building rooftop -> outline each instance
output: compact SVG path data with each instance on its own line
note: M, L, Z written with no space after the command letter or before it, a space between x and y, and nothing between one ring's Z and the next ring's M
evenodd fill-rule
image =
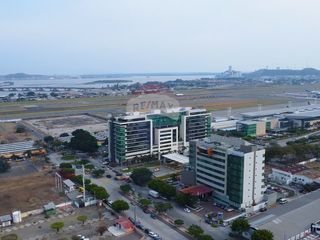
M75 186L75 182L74 184L70 179L67 179L62 182L66 185L66 186L70 188Z
M303 111L295 113L290 114L286 114L285 117L289 119L305 119L320 118L320 110L315 110L311 111Z
M118 116L118 118L127 119L127 120L139 118L144 118L148 115L161 114L167 114L184 112L188 111L191 113L207 113L207 110L205 109L196 108L186 107L178 107L174 108L162 109L157 109L147 112L127 112Z
M54 203L53 202L49 202L49 203L44 205L43 207L45 211L47 211L54 210L56 207Z
M26 141L24 142L19 142L7 144L0 144L0 154L6 154L10 153L25 152L31 150L35 150L39 148L34 146L34 141Z
M10 215L2 215L4 216L0 216L0 222L5 222L12 221L12 216Z
M177 162L181 164L188 164L189 162L189 157L187 157L181 154L175 153L171 153L169 154L165 154L161 156L163 157L170 160Z
M206 186L202 185L196 185L194 186L193 186L186 188L180 190L180 192L184 193L188 193L194 196L201 196L201 195L213 192L213 189L210 188Z
M290 114L303 111L311 111L320 110L320 104L311 104L313 105L309 105L298 107L291 107L275 109L265 110L249 112L241 113L241 115L245 118L254 118L265 117L275 115L286 114Z
M199 140L199 141L203 146L208 147L215 146L219 146L229 148L239 148L242 146L252 146L252 144L240 138L232 137L221 136L216 134L214 134L209 137Z
M127 229L133 229L134 227L134 226L130 220L126 218L120 218L115 222L118 224L122 226L122 228Z

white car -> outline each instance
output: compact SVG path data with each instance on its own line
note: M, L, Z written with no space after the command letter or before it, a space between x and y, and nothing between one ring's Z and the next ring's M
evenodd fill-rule
M190 213L192 211L188 208L184 208L184 211L188 213Z

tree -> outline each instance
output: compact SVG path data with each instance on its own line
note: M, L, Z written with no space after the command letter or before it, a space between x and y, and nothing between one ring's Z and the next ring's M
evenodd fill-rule
M188 205L189 206L194 206L196 204L197 200L197 198L188 193L178 193L176 197L176 202L181 205L184 206Z
M161 180L157 179L153 179L148 183L148 187L158 192L163 196L169 198L171 198L175 196L176 194L176 188Z
M101 169L97 169L92 171L92 175L97 178L98 178L102 177L105 172L105 171Z
M194 225L191 225L188 229L188 233L193 236L193 237L197 239L201 234L203 234L204 231L203 230L200 226L196 225L192 224Z
M93 194L96 198L100 200L104 200L108 198L109 196L109 195L105 188L101 187L102 186L98 186L95 184L90 184L86 186L86 189Z
M29 97L32 97L36 95L35 92L31 91L29 91L29 93L28 91L26 95Z
M140 186L144 186L146 183L150 181L152 176L152 172L147 168L137 168L135 169L134 169L131 175L131 177L134 182L135 183Z
M173 208L171 204L169 203L156 203L155 206L155 210L159 213L164 213Z
M72 164L70 163L62 163L58 166L61 168L72 168Z
M81 237L79 236L73 235L71 238L71 240L81 240Z
M252 235L252 240L273 240L273 233L271 231L263 229L259 230L256 230Z
M231 229L232 231L238 233L239 235L248 230L249 230L250 226L250 225L247 220L248 219L243 218L239 218L237 219L232 222Z
M93 152L97 151L98 148L97 139L94 137L87 131L80 129L78 129L73 132L72 133L73 136L70 141L69 145L72 149L79 150L85 152Z
M8 161L4 159L0 159L0 173L4 173L8 171L10 168L11 167Z
M44 142L48 143L52 143L54 140L54 138L53 137L49 135L50 136L46 136L43 138Z
M131 189L131 185L127 184L124 184L120 186L121 191L125 192L123 193L128 193L132 188Z
M26 130L24 126L20 125L19 124L16 128L16 133L24 133Z
M148 199L143 198L139 200L139 202L142 206L143 208L147 208L152 202L152 201Z
M3 240L19 240L18 235L14 234L10 234L8 235L2 236L0 239Z
M87 164L83 167L86 167L84 168L88 170L92 170L96 167L92 164Z
M58 231L64 227L64 222L55 222L51 224L50 227L58 232L60 232Z
M176 219L174 222L175 225L178 226L182 226L184 223L185 222L181 219Z
M100 235L101 237L106 230L107 232L107 227L105 223L103 222L105 221L99 221L99 224L96 230L97 230L97 231Z
M198 240L213 240L213 239L210 235L202 234L198 237Z
M85 215L81 215L77 217L77 220L81 222L82 222L82 224L86 223L84 222L87 221L88 217Z
M126 201L122 200L117 200L113 202L111 206L114 211L115 209L115 211L120 213L121 212L129 209L129 205Z

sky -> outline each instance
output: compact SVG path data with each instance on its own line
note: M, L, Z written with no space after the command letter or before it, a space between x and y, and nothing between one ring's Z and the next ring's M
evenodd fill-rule
M159 72L217 72L224 71L230 65L241 71L251 71L262 68L300 68L309 67L320 68L320 26L320 0L121 0L12 0L0 2L0 74L19 72L47 74L73 74Z

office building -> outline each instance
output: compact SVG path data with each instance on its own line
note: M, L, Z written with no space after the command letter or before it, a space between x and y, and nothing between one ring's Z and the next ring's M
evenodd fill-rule
M189 141L206 137L211 134L211 115L204 109L180 108L173 108L175 109L162 110L158 110L148 113L127 113L122 116L114 117L109 120L109 156L112 161L119 162L123 162L133 158L145 155L158 154L158 155L171 152L176 152L184 148L189 146Z
M195 172L197 184L203 184L210 187L214 190L213 195L214 200L223 204L232 206L236 208L249 208L261 202L262 202L265 189L264 182L264 171L265 149L249 143L241 139L229 137L224 137L216 135L211 135L213 136L199 140L190 142L190 167Z

